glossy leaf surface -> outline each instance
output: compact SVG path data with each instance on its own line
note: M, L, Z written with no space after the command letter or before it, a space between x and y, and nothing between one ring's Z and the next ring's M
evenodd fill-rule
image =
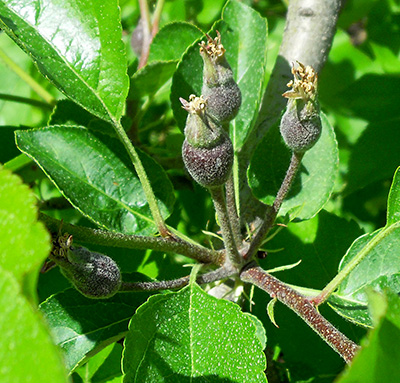
M353 270L346 279L342 282L337 291L337 295L341 297L359 302L358 310L351 310L347 312L347 319L353 320L358 323L358 318L364 311L364 315L369 315L364 306L368 303L368 294L369 289L376 289L381 292L386 289L390 289L397 292L400 291L400 263L398 255L400 251L400 221L371 234L360 237L352 245L340 264L339 271L354 257L362 251L365 251L367 245L369 250L364 258ZM365 319L366 323L371 322ZM340 309L337 313L341 314Z
M75 376L79 375L83 382L92 383L107 383L105 382L113 383L122 382L121 360L122 352L122 345L118 343L115 343L108 346L97 354L90 358L88 362L75 371L74 381L75 383Z
M172 61L154 61L148 64L133 75L131 81L131 87L129 93L129 98L139 98L146 95L151 95L157 92L160 87L172 76L176 68L177 60Z
M332 306L337 312L351 321L362 325L371 326L372 320L367 309L368 297L368 292L372 289L379 291L384 291L388 289L395 292L400 292L400 260L398 256L400 249L400 221L397 208L400 204L399 176L399 172L397 171L394 178L388 199L388 204L387 225L383 228L370 234L359 237L351 246L342 260L339 267L339 271L345 267L352 259L362 253L366 255L340 285L335 295ZM349 301L348 304L342 302L337 305L334 302L335 299Z
M331 195L334 185L338 170L338 152L337 143L333 129L326 117L322 113L322 132L320 138L313 148L306 152L302 161L300 169L290 190L280 209L279 214L284 215L292 211L293 218L301 220L310 219L321 210ZM253 155L248 173L249 183L254 195L264 203L272 204L286 173L290 162L291 152L285 147L279 131L279 127L275 124L267 133Z
M36 0L27 2L23 0L1 0L0 5L0 22L3 30L11 36L32 58L37 65L42 74L49 78L57 88L83 107L99 117L108 120L118 120L122 114L128 87L127 66L124 48L121 38L121 29L118 3L114 0L95 1L71 0Z
M196 40L202 37L203 35L202 31L192 24L184 22L174 22L164 26L156 35L151 43L148 61L150 63L154 61L172 61L179 60L189 45L190 45Z
M103 300L94 300L85 297L72 288L52 296L39 306L47 321L56 344L62 348L67 368L71 371L84 361L88 353L96 353L109 344L122 338L128 330L128 322L138 306L146 300L149 295L148 293L120 293L111 298Z
M68 200L85 215L99 225L107 229L128 234L149 234L157 231L152 220L150 211L143 190L124 148L119 142L110 137L93 132L81 127L66 127L56 126L43 129L17 132L17 143L20 150L32 157L48 175ZM174 201L172 185L161 167L147 155L141 154L141 158L157 197L164 217L168 216Z
M375 317L375 327L361 343L362 348L353 361L351 365L337 382L340 383L356 383L360 382L367 383L396 382L400 376L400 349L398 345L400 341L400 299L396 294L390 293L386 299L382 296L380 302L374 302L375 310L380 312Z
M191 24L184 22L175 22L166 25L158 32L151 43L149 56L147 65L135 72L132 77L129 93L129 97L133 99L137 99L144 96L156 93L160 88L164 84L171 78L175 71L178 61L187 48L196 40L202 37L203 33L198 28Z
M400 220L400 168L397 168L396 172L394 176L393 180L389 194L388 200L387 215L387 225L393 224Z
M252 320L242 313L237 305L209 296L195 283L176 293L155 296L139 309L131 321L126 339L123 360L124 382L185 382L193 381L230 382L267 382L264 375L265 361L260 341L256 335L256 330Z

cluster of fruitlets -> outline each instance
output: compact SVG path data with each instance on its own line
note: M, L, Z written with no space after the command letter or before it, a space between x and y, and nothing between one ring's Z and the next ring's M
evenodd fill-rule
M202 42L200 46L200 54L204 62L202 95L198 97L191 95L188 101L180 99L183 107L188 113L185 129L185 139L182 149L183 160L186 168L194 180L201 185L208 188L223 185L230 174L233 162L233 148L228 133L229 122L236 117L242 102L240 89L234 79L232 70L226 59L225 49L221 43L221 36L217 31L217 37L213 39L207 35L208 43ZM315 145L321 135L321 127L320 110L317 98L317 75L311 67L298 63L297 69L293 64L292 72L295 78L287 85L293 89L283 94L288 98L287 107L280 124L281 135L289 149L296 153L303 153Z
M221 36L217 31L217 37L213 39L207 35L208 43L202 42L200 46L200 54L204 61L202 95L198 97L191 95L188 103L185 99L180 99L184 109L189 113L187 119L185 129L185 139L182 149L182 155L185 166L189 173L196 182L207 188L221 186L226 182L231 172L233 161L233 147L228 132L229 121L237 115L241 104L241 92L233 77L233 72L225 57L225 50L221 42Z
M202 42L200 46L200 54L204 61L202 96L190 95L189 100L180 99L184 109L188 112L185 129L185 138L182 148L183 161L188 172L197 183L209 189L220 187L226 182L231 173L234 155L232 143L228 131L229 123L237 114L241 105L241 92L233 77L233 72L225 57L225 50L221 42L221 36L217 31L217 37L213 39L207 35L208 43ZM72 246L72 236L58 238L53 249L52 258L76 289L89 298L100 299L109 298L119 291L122 283L120 269L113 259L105 255L93 252L85 248ZM297 68L293 67L294 80L287 85L293 88L283 95L288 98L287 108L281 120L280 131L287 146L295 153L302 153L311 148L317 141L321 132L321 123L317 98L317 76L311 67L306 67L299 63Z

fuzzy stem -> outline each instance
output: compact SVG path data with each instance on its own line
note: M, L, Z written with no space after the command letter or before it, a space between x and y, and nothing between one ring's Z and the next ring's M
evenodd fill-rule
M138 291L154 291L176 289L186 286L190 280L190 276L186 276L178 279L166 281L154 282L122 282L120 290L121 292ZM198 284L205 284L210 283L224 279L229 277L238 272L230 269L221 266L221 268L199 276L195 279Z
M239 217L237 213L235 197L234 181L232 173L226 183L226 197L227 211L232 228L234 239L237 247L240 248L242 244L241 235L240 225L240 221Z
M151 38L151 27L150 14L148 5L147 0L139 0L139 3L141 15L141 19L143 23L143 35L142 48L141 55L139 60L138 69L139 69L145 66L147 62L150 48Z
M227 255L230 261L234 266L238 266L242 264L242 259L238 252L233 233L227 210L223 186L219 186L217 187L209 188L210 193L213 200L214 206L217 214L218 220L220 225L225 246L227 251Z
M376 245L400 226L400 221L390 226L389 228L381 230L372 240L367 243L355 257L351 259L335 277L328 284L318 295L310 300L313 303L318 306L319 305L326 301L343 281L363 259L368 255L370 251L374 249Z
M164 6L165 0L157 0L157 2L155 10L153 14L153 21L151 34L153 38L155 36L159 29L159 24L161 16L162 11Z
M144 191L147 200L149 204L150 210L155 223L161 236L165 237L171 235L165 224L164 220L162 216L155 196L148 178L145 170L140 159L136 150L132 144L121 124L117 121L113 121L113 125L116 132L119 138L127 151L134 166Z
M33 106L43 109L47 110L51 110L54 108L48 103L47 103L29 98L1 93L0 94L0 99L4 100L9 101L27 104Z
M27 84L47 103L51 105L54 105L56 101L54 97L46 90L35 80L29 75L16 63L0 48L0 59L15 73Z
M248 266L241 272L240 277L244 282L252 283L269 294L272 298L276 298L292 310L298 315L326 342L349 364L360 347L339 331L319 313L313 304L307 298L254 264Z
M210 250L200 245L194 243L190 243L180 238L168 238L128 235L101 230L78 226L60 221L44 214L40 213L39 219L43 222L51 233L58 233L59 229L72 235L75 240L79 242L96 244L113 247L137 249L147 249L170 252L180 254L196 260L203 263L211 263L221 265L224 263L224 257L222 252Z
M262 244L265 237L271 228L274 223L275 219L284 200L294 180L300 166L304 153L297 153L293 152L292 155L290 164L284 179L279 190L272 206L267 212L263 222L259 228L256 234L252 240L249 248L244 258L249 259L254 256L254 255Z

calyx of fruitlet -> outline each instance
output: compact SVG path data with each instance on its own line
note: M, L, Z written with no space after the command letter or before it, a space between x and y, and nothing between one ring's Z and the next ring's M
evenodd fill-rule
M65 242L58 240L59 246L54 247L52 253L52 258L60 268L65 277L73 284L76 289L88 298L97 299L103 299L108 298L116 294L119 290L122 282L120 269L113 259L105 255L91 251L83 247L72 247L72 236L64 236L60 238L65 238Z
M200 43L200 54L203 59L204 64L203 73L203 82L202 93L207 102L207 113L221 124L226 124L236 116L239 110L241 103L241 92L237 84L234 79L232 70L226 59L225 53L226 51L224 47L221 43L221 35L217 30L217 37L213 40L208 34L206 36L208 40L207 45L204 41Z
M317 88L318 76L312 67L304 65L298 62L297 69L293 64L292 71L295 80L290 81L287 86L293 88L282 95L288 99L286 111L282 117L280 125L280 132L287 146L294 152L304 152L313 147L320 137L322 125L320 117L320 109L318 99Z
M187 119L185 129L185 140L182 147L182 155L185 166L189 173L196 182L205 187L210 187L219 186L225 183L231 171L233 162L233 147L230 139L228 135L216 121L209 117L208 112L208 105L202 96L198 97L191 95L188 102L180 97L183 108L189 113Z

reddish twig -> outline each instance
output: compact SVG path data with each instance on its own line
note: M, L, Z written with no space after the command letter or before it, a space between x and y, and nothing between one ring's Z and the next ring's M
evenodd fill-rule
M272 297L276 298L291 309L297 314L327 343L349 364L360 347L349 339L337 329L319 313L314 305L304 296L269 274L261 268L254 264L250 264L241 271L240 277L244 282L248 282L253 284L265 291Z

